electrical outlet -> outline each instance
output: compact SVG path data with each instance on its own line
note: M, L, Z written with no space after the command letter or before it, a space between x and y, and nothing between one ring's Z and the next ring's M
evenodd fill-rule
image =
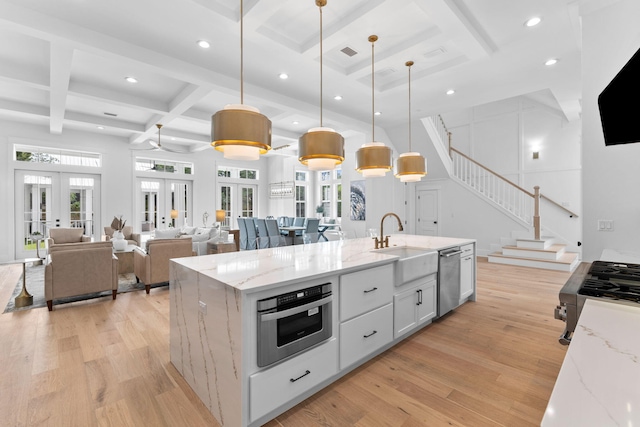
M600 231L613 231L614 227L613 224L613 220L598 220L597 226L597 230Z
M205 302L201 301L199 301L199 311L204 315L208 314L207 313L207 305Z

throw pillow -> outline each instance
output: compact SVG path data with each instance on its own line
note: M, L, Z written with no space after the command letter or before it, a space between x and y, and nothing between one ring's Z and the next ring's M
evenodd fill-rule
M182 234L187 235L192 235L195 233L196 229L196 227L191 227L184 225L186 226L181 227L180 231L181 231Z
M155 231L155 238L159 239L163 239L176 238L179 233L179 230L175 229L167 229L163 230L157 229Z

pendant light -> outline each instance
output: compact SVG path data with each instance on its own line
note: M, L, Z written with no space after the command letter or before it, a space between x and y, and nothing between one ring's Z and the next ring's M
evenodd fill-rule
M271 147L271 121L265 116L260 113L258 109L244 104L243 63L243 0L240 0L240 24L241 28L240 47L241 56L240 67L240 104L229 104L212 116L211 145L217 150L223 152L225 158L235 160L258 160L260 154L265 154Z
M332 170L344 161L344 138L332 128L323 127L322 105L323 99L323 76L322 71L323 65L322 58L323 54L322 35L322 7L326 5L327 0L315 0L315 3L318 7L320 15L320 127L313 128L299 138L299 161L313 171L326 170Z
M411 145L411 67L414 63L413 61L409 61L404 64L408 67L409 94L408 98L409 102L409 152L400 155L397 161L397 173L395 176L400 179L401 182L415 182L420 181L422 177L426 175L426 165L425 158L417 152L412 152Z
M356 170L361 173L365 177L378 177L383 176L392 168L391 155L391 149L380 142L375 142L375 114L374 91L374 44L379 38L375 35L371 35L368 39L372 46L372 142L364 144L356 151Z

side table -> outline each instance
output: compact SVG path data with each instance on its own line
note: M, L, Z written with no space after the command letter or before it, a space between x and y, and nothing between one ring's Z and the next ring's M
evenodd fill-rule
M207 254L217 254L222 253L233 252L237 251L235 242L219 242L215 243L207 243Z
M27 291L26 282L26 264L31 263L39 263L43 261L39 258L24 258L26 259L21 259L10 261L1 262L0 265L5 265L22 263L23 267L23 280L22 289L19 295L15 297L14 301L15 303L15 307L23 307L28 306L33 304L33 296Z

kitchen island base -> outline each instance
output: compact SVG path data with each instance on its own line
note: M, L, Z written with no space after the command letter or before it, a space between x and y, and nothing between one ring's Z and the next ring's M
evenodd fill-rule
M248 426L261 425L304 400L372 358L385 351L430 323L431 319L394 338L394 295L400 291L394 285L394 267L397 257L361 250L370 244L370 239L357 239L347 242L341 241L255 251L251 253L222 254L173 260L171 264L170 313L170 355L172 363L222 426ZM327 283L331 284L333 291L333 309L331 313L332 337L310 348L265 367L259 367L257 359L258 326L257 301ZM440 238L441 248L446 244L474 243L468 240ZM262 274L247 272L247 266L262 269ZM475 300L475 283L474 292L464 300ZM435 246L422 243L426 251ZM244 256L244 262L234 262ZM282 264L294 264L288 268Z

